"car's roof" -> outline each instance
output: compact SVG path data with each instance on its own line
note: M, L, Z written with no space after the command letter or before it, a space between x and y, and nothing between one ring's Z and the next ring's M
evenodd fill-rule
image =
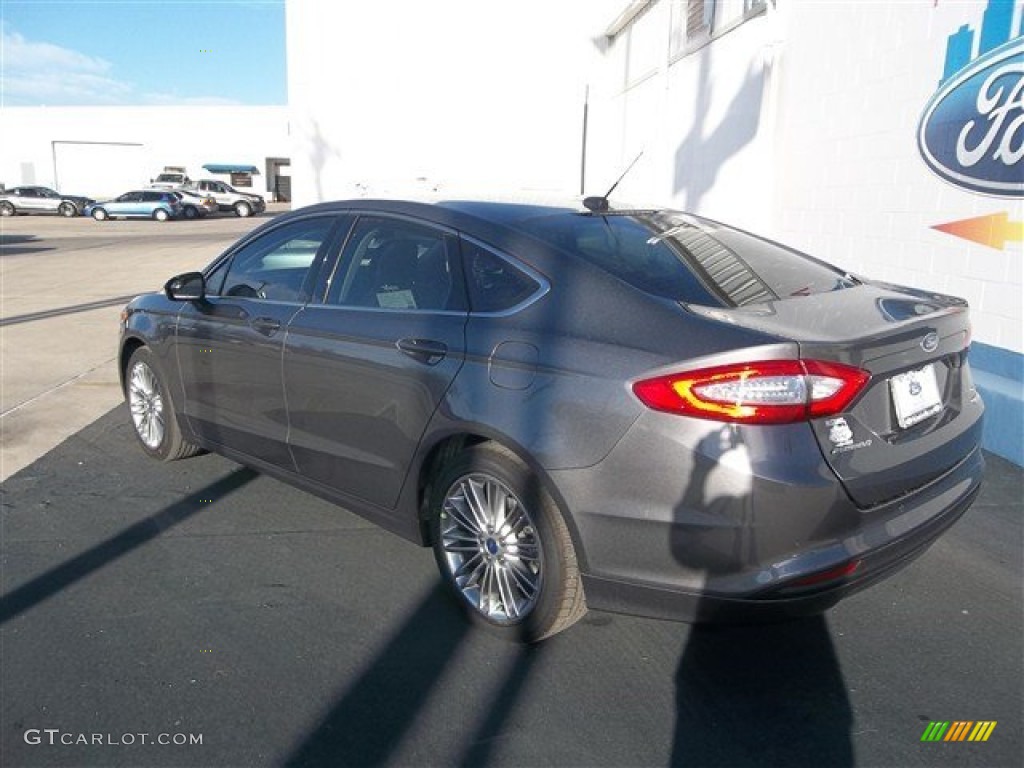
M582 208L566 201L560 204L542 204L515 202L461 200L417 200L358 198L356 199L332 201L297 209L286 215L290 218L341 211L390 213L418 218L465 232L489 240L502 240L512 234L530 234L520 224L534 218L587 215ZM500 242L492 243L500 246Z
M440 207L465 213L486 221L512 226L523 221L540 217L560 214L581 213L582 208L567 201L561 202L540 203L508 201L447 200L435 203Z

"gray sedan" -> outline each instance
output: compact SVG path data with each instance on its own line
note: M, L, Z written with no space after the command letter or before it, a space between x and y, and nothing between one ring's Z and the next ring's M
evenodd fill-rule
M441 573L470 618L500 633L533 642L569 627L590 607L670 618L744 620L814 613L893 572L921 553L965 512L980 489L982 404L970 377L968 307L960 299L857 278L819 260L720 223L669 210L624 210L591 198L585 207L466 202L430 204L363 200L318 205L277 217L242 239L204 270L170 279L163 292L136 298L122 313L120 371L137 437L145 453L167 461L210 449L334 501L406 538L433 548Z

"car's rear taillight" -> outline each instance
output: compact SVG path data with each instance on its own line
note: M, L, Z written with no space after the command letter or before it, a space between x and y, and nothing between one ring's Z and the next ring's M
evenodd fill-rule
M714 367L644 379L633 384L633 391L644 404L655 410L726 422L765 424L789 423L841 413L864 388L870 378L868 371L840 364L813 360L781 360L756 362Z

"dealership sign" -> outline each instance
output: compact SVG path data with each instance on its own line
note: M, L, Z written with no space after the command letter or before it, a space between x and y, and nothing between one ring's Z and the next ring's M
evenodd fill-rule
M923 158L931 170L947 181L966 189L983 194L1010 197L1024 197L1024 47L1024 37L1018 37L978 57L943 83L925 107L918 131L918 146Z

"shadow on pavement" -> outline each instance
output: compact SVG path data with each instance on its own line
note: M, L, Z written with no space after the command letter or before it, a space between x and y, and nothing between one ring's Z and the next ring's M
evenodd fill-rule
M42 241L35 235L5 234L0 234L0 256L10 256L47 251L56 250L55 246L41 245Z
M438 584L347 690L311 734L293 751L284 764L289 767L310 766L372 766L386 764L390 755L400 745L403 735L414 723L469 630L442 585Z
M258 476L256 472L243 468L190 494L181 500L130 526L118 534L100 543L79 555L55 567L5 595L0 603L0 625L5 623L71 585L157 537L166 530L184 521L200 511L211 509L212 505L203 500L219 499L249 483Z
M853 713L825 619L820 616L787 623L758 626L695 626L691 632L676 674L677 719L671 761L672 766L754 766L777 765L853 766L854 760L850 732Z
M485 766L492 762L493 752L500 747L505 727L531 676L532 669L544 650L544 645L522 645L505 677L504 683L492 702L486 718L476 732L467 742L467 749L457 764L462 767Z

